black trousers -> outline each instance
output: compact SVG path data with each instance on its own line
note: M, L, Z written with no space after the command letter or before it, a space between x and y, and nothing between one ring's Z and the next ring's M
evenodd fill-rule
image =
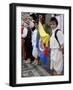
M32 55L32 51L33 47L32 46L31 39L29 38L25 38L25 43L24 43L26 55L25 59L26 61L29 57L31 61L34 61L34 57Z

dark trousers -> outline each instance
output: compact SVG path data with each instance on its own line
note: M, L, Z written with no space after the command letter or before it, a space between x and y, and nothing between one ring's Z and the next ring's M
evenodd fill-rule
M25 38L25 43L24 43L26 55L26 59L25 57L26 61L29 57L32 62L34 59L34 57L32 55L32 48L33 50L32 45L30 38Z

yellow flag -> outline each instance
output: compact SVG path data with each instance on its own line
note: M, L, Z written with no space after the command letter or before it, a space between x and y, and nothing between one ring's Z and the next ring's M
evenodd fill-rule
M46 33L44 29L42 24L41 23L40 21L39 24L39 28L38 26L39 30L39 33L43 43L44 44L47 46L48 46L48 42L50 39L50 35Z

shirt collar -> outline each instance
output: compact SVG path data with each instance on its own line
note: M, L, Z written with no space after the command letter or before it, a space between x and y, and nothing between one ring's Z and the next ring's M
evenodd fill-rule
M53 33L58 29L56 28L54 29L52 29L52 33Z

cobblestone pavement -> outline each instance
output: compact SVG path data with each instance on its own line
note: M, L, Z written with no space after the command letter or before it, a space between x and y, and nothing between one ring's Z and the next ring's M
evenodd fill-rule
M22 63L22 70L21 68L22 71L21 76L23 77L27 77L40 76L50 76L49 72L44 68L40 65L30 64L28 64Z

